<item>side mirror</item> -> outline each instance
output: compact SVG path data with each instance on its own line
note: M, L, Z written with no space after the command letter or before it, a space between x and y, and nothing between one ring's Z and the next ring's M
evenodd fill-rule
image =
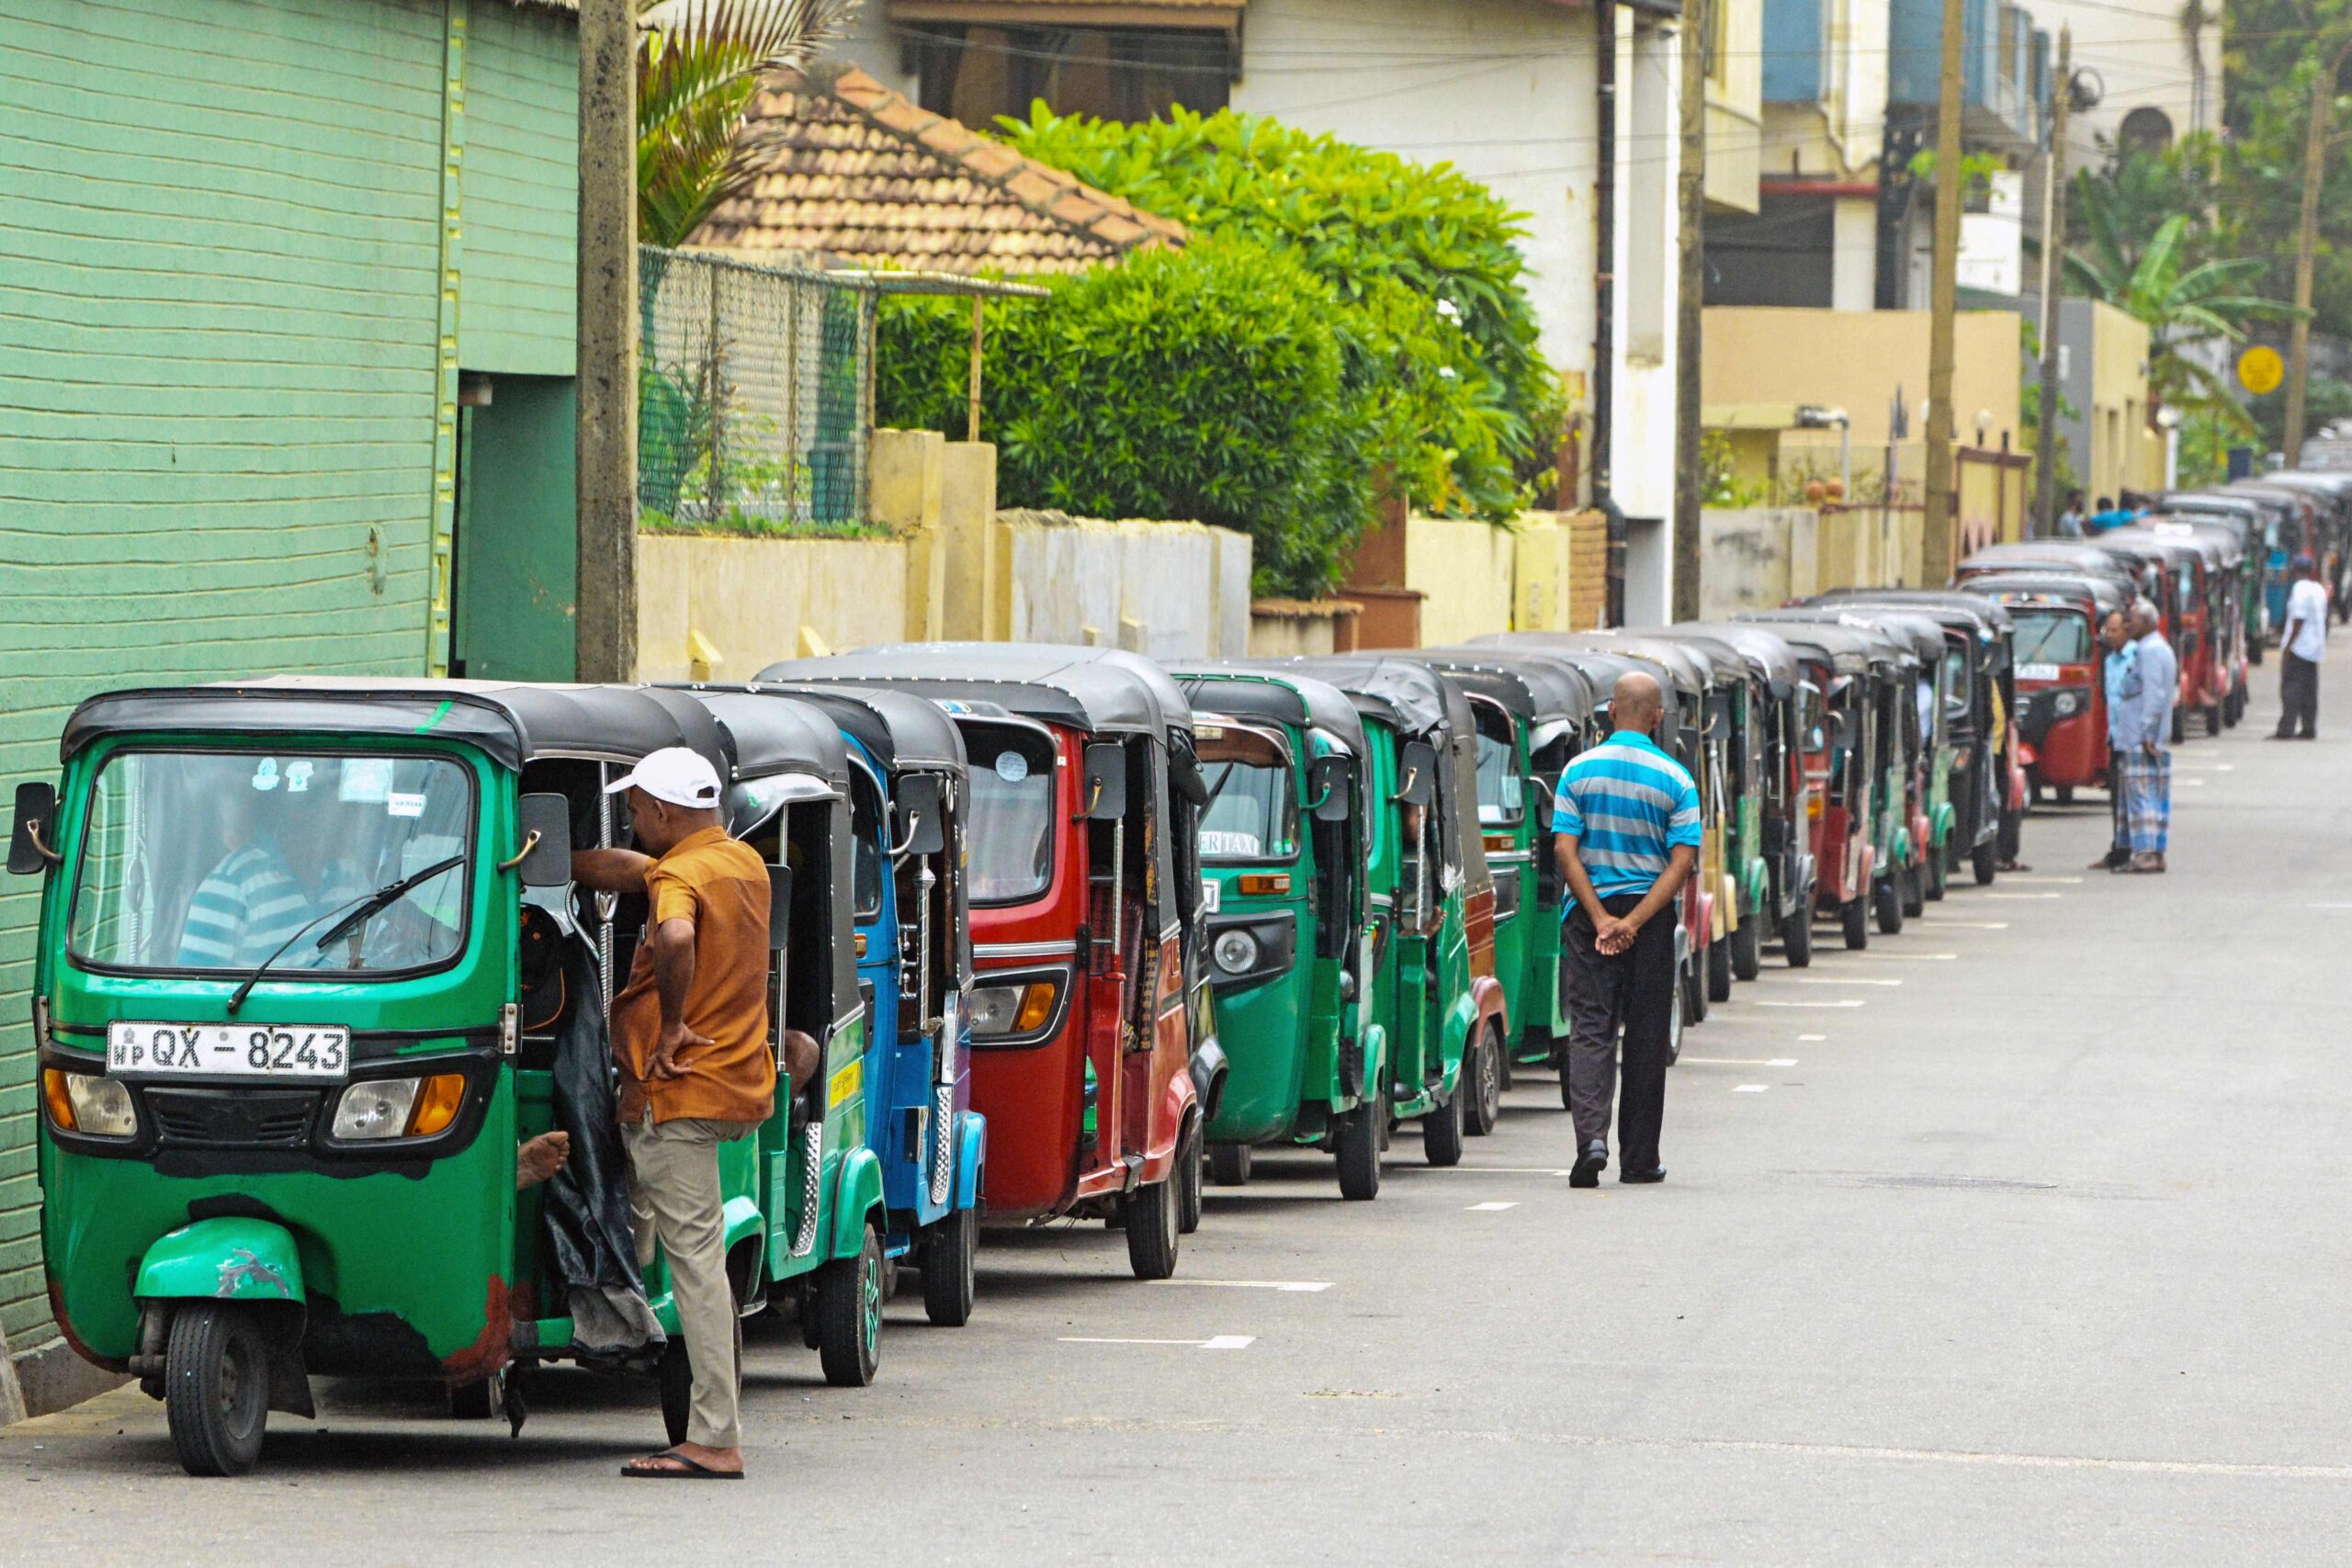
M1316 795L1310 811L1316 820L1327 822L1344 822L1350 815L1351 797L1351 759L1337 755L1326 755L1313 760L1309 766L1308 782Z
M560 793L524 795L518 805L518 826L524 845L518 860L522 881L525 886L563 886L572 881L571 814L568 799Z
M937 774L915 773L903 775L896 784L896 807L901 841L889 850L893 859L909 854L926 856L941 852L945 849L944 812L945 807L943 782Z
M1124 748L1118 742L1094 742L1085 746L1081 787L1082 817L1093 820L1115 820L1127 815L1126 761Z
M62 859L53 846L57 798L54 786L47 782L29 782L18 784L15 798L15 812L6 867L12 874L25 875L41 873Z
M1414 741L1400 748L1398 759L1399 784L1393 800L1398 803L1429 806L1434 799L1440 758L1436 749L1425 742Z
M787 865L771 863L766 866L769 881L769 946L772 953L782 953L786 949L790 918L792 886L792 872Z

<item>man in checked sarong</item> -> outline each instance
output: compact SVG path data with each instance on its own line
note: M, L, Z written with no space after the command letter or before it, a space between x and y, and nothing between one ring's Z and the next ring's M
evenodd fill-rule
M2177 684L2177 663L2174 652L2160 632L2158 613L2151 603L2141 599L2133 605L2132 626L2138 655L2139 694L2130 723L2120 737L2127 745L2114 760L2125 782L2126 826L2132 858L2120 870L2137 874L2163 874L2168 836L2170 774L2169 738Z

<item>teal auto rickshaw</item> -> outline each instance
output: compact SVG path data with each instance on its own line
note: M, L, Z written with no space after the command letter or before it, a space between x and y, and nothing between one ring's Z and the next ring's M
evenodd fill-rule
M460 1415L521 1416L518 1373L553 1361L659 1373L673 1438L683 1433L690 1375L660 1258L640 1271L628 1216L604 1008L642 931L643 900L576 895L571 850L627 842L626 806L603 787L657 748L688 746L715 762L735 794L755 784L780 800L764 830L772 877L772 1044L782 1057L781 1022L816 1036L826 1067L815 1084L780 1083L771 1121L722 1153L729 1272L743 1313L797 1301L836 1383L871 1380L880 1270L881 1181L854 1091L865 1043L852 958L845 763L837 736L777 735L754 751L684 694L616 688L315 680L115 693L83 703L64 728L62 783L19 785L9 866L42 877L35 985L44 1251L55 1318L75 1350L164 1402L177 1456L192 1474L237 1474L257 1460L268 1409L310 1416L314 1374L441 1382ZM552 1179L518 1191L518 1145L557 1127L571 1134L572 1161Z

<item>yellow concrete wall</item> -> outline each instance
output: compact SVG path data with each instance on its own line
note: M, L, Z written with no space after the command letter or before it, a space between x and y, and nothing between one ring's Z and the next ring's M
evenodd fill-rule
M1704 192L1709 208L1753 213L1758 210L1764 107L1762 101L1763 7L1758 4L1724 4L1720 1L1706 13L1717 49L1706 84Z
M1250 541L1237 532L1192 523L1083 519L1050 511L1000 511L991 530L995 581L989 636L995 639L1117 647L1159 658L1239 655L1248 644Z
M1571 629L1570 604L1573 530L1561 513L1531 512L1521 516L1515 529L1510 630L1561 631Z
M1328 655L1342 648L1341 626L1355 617L1354 608L1344 602L1265 601L1252 606L1246 651L1253 659Z
M1511 530L1484 521L1413 517L1407 523L1405 586L1426 594L1421 609L1421 636L1424 646L1447 645L1512 627L1516 543Z
M940 615L944 588L946 553L941 535L946 443L941 433L924 430L879 429L874 432L870 456L868 513L871 520L887 527L904 544L909 578L901 592L907 616L902 637L910 640L936 639L943 635Z
M1716 307L1703 311L1702 400L1706 405L1804 404L1844 408L1851 418L1856 468L1878 466L1886 437L1890 405L1899 385L1909 408L1915 439L1925 431L1920 404L1927 384L1929 321L1927 311L1859 311L1765 307ZM1963 311L1957 317L1954 403L1961 439L1973 440L1980 411L1990 414L1986 445L1997 447L2005 432L2017 446L2020 364L2020 318L2008 311ZM1836 432L1821 433L1834 448Z
M2123 488L2159 488L2161 483L2161 444L2155 482L2150 485L2141 477L2142 455L2147 437L2147 363L2151 347L2146 327L2123 311L2102 301L2092 301L2093 331L2091 409L2086 411L2093 439L2090 454L2071 454L2087 497L2114 496Z
M1723 619L1748 609L1769 608L1818 592L1818 514L1810 508L1706 509L1702 513L1701 618Z
M944 446L941 516L943 568L939 635L949 639L978 640L987 637L987 609L994 599L995 554L989 536L997 512L996 450L991 443L949 443Z
M905 636L908 547L896 540L786 540L666 535L639 535L637 676L643 681L692 679L695 634L719 656L708 677L727 681L750 680L763 666L820 646L836 650L901 639Z

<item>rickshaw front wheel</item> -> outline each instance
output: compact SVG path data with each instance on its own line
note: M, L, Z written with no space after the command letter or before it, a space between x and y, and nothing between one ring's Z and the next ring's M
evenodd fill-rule
M920 1265L926 1316L934 1326L962 1326L969 1321L975 1303L975 1258L978 1238L976 1208L957 1209L933 1226L923 1247Z
M1247 1185L1251 1176L1252 1159L1250 1146L1245 1144L1219 1143L1209 1145L1210 1174L1215 1182L1221 1187L1239 1187Z
M1865 950L1869 942L1869 911L1867 899L1857 896L1844 904L1841 909L1841 921L1846 948L1852 951Z
M168 1336L164 1378L168 1425L177 1456L190 1476L234 1476L247 1472L260 1455L268 1407L269 1358L262 1324L250 1307L196 1302L179 1308L174 1314Z
M1732 937L1727 934L1717 938L1710 945L1707 952L1705 980L1707 998L1710 1003L1730 1000L1735 976L1731 948Z
M1464 1133L1483 1137L1490 1133L1498 1121L1502 1089L1500 1065L1503 1054L1500 1039L1491 1031L1486 1031L1473 1045L1464 1062Z
M1923 864L1905 869L1900 875L1902 909L1906 918L1915 918L1923 915L1926 899L1925 890L1926 868ZM1928 854L1933 855L1941 852L1931 848Z
M1424 1114L1420 1121L1427 1163L1433 1167L1447 1168L1458 1165L1463 1154L1463 1096L1469 1087L1466 1083L1459 1086L1455 1094Z
M1887 935L1899 934L1903 928L1905 898L1897 883L1901 873L1879 882L1874 894L1876 921L1882 933Z
M1198 1230L1204 1211L1204 1134L1201 1123L1196 1117L1180 1141L1173 1179L1177 1185L1180 1234L1190 1235Z
M1125 1230L1132 1273L1140 1280L1158 1280L1171 1278L1175 1271L1181 1235L1178 1196L1172 1177L1137 1189L1125 1201Z
M1809 968L1813 957L1812 897L1809 890L1800 901L1799 908L1784 920L1781 934L1785 963L1790 969Z
M880 1244L871 1224L866 1224L858 1254L829 1263L820 1272L816 1289L820 1359L828 1383L837 1387L865 1387L873 1383L878 1364L878 1341L881 1320L883 1261Z
M1382 1134L1387 1115L1384 1101L1375 1099L1363 1101L1340 1118L1335 1141L1340 1186L1343 1201L1368 1201L1376 1198L1380 1187Z
M1757 979L1760 974L1764 913L1759 910L1745 918L1731 936L1730 959L1733 977L1747 983Z
M1931 849L1928 865L1925 895L1928 901L1941 901L1947 895L1949 874L1954 851L1949 845Z
M1971 866L1975 884L1980 886L1990 886L1995 880L1998 866L1998 859L1994 844L1976 845L1971 852Z

